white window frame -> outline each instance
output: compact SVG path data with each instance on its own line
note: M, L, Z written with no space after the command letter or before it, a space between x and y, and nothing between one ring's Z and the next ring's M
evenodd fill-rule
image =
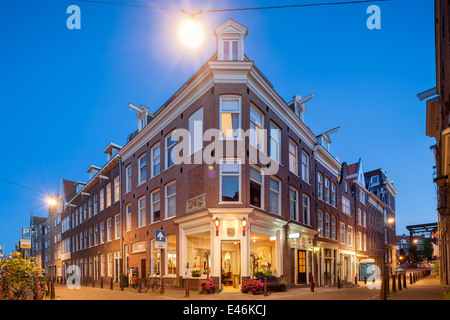
M295 221L299 221L299 193L297 189L291 186L290 185L289 194L289 217L290 219ZM295 215L294 219L292 219L291 214L291 210L292 202L296 203L295 204ZM291 191L294 191L295 193L295 199L292 199L291 195Z
M261 168L260 168L255 165L251 165L250 168L250 173L252 169L253 169L259 172L261 180L262 181L258 181L254 179L253 179L251 174L249 174L250 180L252 182L259 185L260 187L260 202L261 202L259 207L250 203L251 206L262 209L264 208L264 176L261 171ZM251 201L250 199L249 203Z
M176 181L174 181L167 183L165 186L165 219L176 217L177 212L176 211L176 196L177 192L176 187ZM168 203L170 198L175 198L175 213L170 215L169 211L169 207ZM175 192L169 195L168 192L168 188L175 184Z
M174 153L176 157L176 147L177 143L176 138L176 130L172 130L169 134L166 135L165 140L165 168L168 169L174 166L175 166L177 158L175 160L169 158L170 153L174 148ZM168 140L173 137L173 139L174 137L173 142L170 146L168 144ZM169 167L169 159L171 161L173 160L173 165L172 163Z
M151 149L151 176L152 178L156 176L161 173L161 143L158 142L158 143L154 145ZM155 173L154 169L155 165L155 161L158 159L159 161L159 172L157 173ZM158 155L155 155L155 150L158 149L159 151Z
M309 158L309 154L303 150L302 151L301 161L302 165L302 173L301 171L303 181L307 182L309 184L310 179L309 178L309 164L310 160ZM306 159L306 163L305 161Z
M125 221L125 232L130 231L131 231L132 225L132 203L130 202L125 205L125 212L126 216Z
M145 153L138 158L138 186L146 182L147 176L147 154ZM145 162L143 165L141 162L145 157Z
M258 150L262 152L265 152L265 137L263 129L264 129L264 116L262 112L255 105L251 104L250 109L250 136L249 141L250 145L254 147ZM252 111L257 115L260 117L260 123L252 118Z
M114 223L115 221L114 233L115 237L114 238L115 240L120 239L121 223L120 214L116 214L114 217Z
M120 197L120 180L118 175L116 178L115 176L114 183L114 188L115 192L114 203L118 201L119 201Z
M150 212L151 212L150 223L158 222L162 220L161 203L161 192L160 188L157 189L151 192L150 197L150 203L151 201L150 207L151 205ZM159 220L154 220L154 205L156 204L159 203L160 209L160 215ZM159 195L159 199L156 201L154 201L154 195L157 194Z
M137 224L137 228L141 228L145 226L146 224L146 197L145 195L139 198L138 199L138 205ZM142 207L142 202L145 205L143 206Z
M132 189L132 165L130 164L125 168L126 180L126 193L131 191Z
M269 212L277 215L281 215L281 186L282 188L281 180L278 178L274 176L270 176L269 179ZM277 200L277 211L279 212L273 212L272 209L271 199L272 200L271 194L276 194ZM270 180L273 180L277 182L278 184L278 190L273 189L271 186Z
M269 155L271 159L279 163L281 163L281 129L279 126L272 122L270 122L269 131L269 147L270 151ZM274 143L276 147L276 151L272 150L272 142L274 142ZM276 132L276 136L272 135L273 132Z
M296 175L298 175L298 145L291 139L289 139L289 168L290 172ZM293 159L294 165L293 163L293 168L291 167L292 163L291 164L291 159ZM291 146L293 149L295 150L291 150Z
M219 126L220 134L221 132L220 139L223 140L240 140L241 138L242 120L242 107L241 96L233 95L221 95L220 97ZM234 131L231 137L224 136L222 128L222 114L238 114L238 128L234 129ZM223 110L223 102L225 101L238 101L238 110L230 110L232 111L227 110Z
M241 203L242 199L242 175L241 160L236 158L226 158L224 159L220 159L219 170L220 174L219 183L219 203ZM238 185L239 191L239 197L238 201L223 201L222 184L222 177L224 176L238 176L239 186ZM238 167L238 173L231 173L233 174L227 173L223 174L223 165L226 163L237 163Z
M302 219L304 224L307 225L311 225L311 201L309 196L303 193L302 196ZM305 199L307 199L308 204L306 207L305 204ZM305 208L307 209L306 216L306 220L305 217Z

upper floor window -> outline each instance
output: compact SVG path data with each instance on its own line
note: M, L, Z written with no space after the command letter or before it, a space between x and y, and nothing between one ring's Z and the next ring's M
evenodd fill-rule
M158 188L158 190L151 193L151 223L155 222L160 220L160 191Z
M126 192L127 192L131 191L132 185L132 166L130 165L126 167Z
M166 168L169 168L173 166L176 162L177 157L176 156L176 131L174 130L173 132L169 134L166 138L166 152L165 157L166 155Z
M146 197L144 196L138 199L138 207L137 226L138 228L144 226L146 223Z
M240 202L241 198L240 185L240 181L241 177L240 170L241 170L240 161L236 159L226 159L221 161L220 168L220 177L221 195L220 202Z
M189 138L190 142L189 149L189 154L193 154L200 150L202 150L203 146L203 108L200 108L189 117Z
M251 105L250 110L250 136L249 141L252 146L261 151L264 151L263 147L264 147L263 131L263 116L261 113L255 106Z
M276 124L271 123L269 132L270 138L270 157L275 161L279 163L281 162L281 129L275 125Z
M223 60L238 60L239 58L239 41L237 40L223 40Z
M237 96L220 96L220 128L222 135L223 139L240 139L241 119L241 97Z
M263 186L263 177L259 168L252 166L250 166L250 204L259 208L262 208Z
M166 218L175 217L176 215L176 183L174 182L169 184L167 184L165 189L166 193L166 208L165 210L166 214Z
M100 206L99 211L102 211L104 209L105 201L104 193L104 189L101 189L100 192Z
M270 177L270 211L271 213L280 214L281 212L281 183L279 180L273 177Z
M330 215L331 214L327 213L325 215L325 236L326 238L330 238Z
M307 195L303 194L303 223L307 225L310 225L310 199Z
M106 202L106 207L109 207L111 205L112 201L112 196L111 183L108 183L106 189L107 189Z
M130 203L126 205L126 210L125 227L125 231L129 231L131 230L132 214L132 204Z
M289 142L289 169L292 173L296 174L298 173L297 164L297 144L291 140Z
M120 237L121 226L120 219L120 214L116 214L114 218L115 220L115 239L119 239Z
M160 172L160 145L159 143L151 149L151 176L153 177L159 174Z
M320 173L318 173L317 176L317 194L319 199L322 200L323 200L323 175Z
M98 212L98 194L95 194L94 197L93 212L93 213L95 216Z
M146 154L145 154L139 158L138 161L138 168L139 166L138 175L138 184L141 184L145 182L146 180Z
M351 216L351 212L350 201L346 198L343 195L342 200L342 212L347 215L350 216Z
M325 193L324 191L325 198L325 202L330 203L330 180L327 178L325 178L325 185L324 183L325 189Z
M306 152L302 151L301 161L302 163L302 177L305 182L309 183L309 156Z
M293 220L297 220L298 222L298 192L296 188L290 187L289 193L290 201L290 219Z
M319 236L323 237L324 235L323 217L323 211L319 210L318 210L318 228Z
M119 201L120 197L120 185L119 176L117 176L114 180L115 197L114 202L115 202Z
M336 217L334 216L333 215L331 219L332 221L332 239L336 240Z
M365 203L365 194L363 190L360 190L359 198L361 203Z
M336 207L336 185L335 183L331 183L331 205L335 207Z

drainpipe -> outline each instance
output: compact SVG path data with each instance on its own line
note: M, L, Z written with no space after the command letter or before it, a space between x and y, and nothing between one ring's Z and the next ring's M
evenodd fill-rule
M317 211L318 202L317 199L317 174L316 155L317 149L318 149L320 145L316 142L314 146L313 156L314 174L314 178L312 179L314 182L314 216ZM312 274L313 282L317 285L315 286L319 286L321 284L317 281L318 275L316 271L318 267L318 258L316 262L316 254L313 246L312 257ZM310 219L311 221L311 217L310 215ZM312 224L310 220L311 226Z
M127 270L124 270L124 265L125 261L123 243L123 231L124 225L123 216L122 191L122 159L119 155L118 157L119 161L119 208L119 213L121 224L120 237L121 257L122 257L121 270L119 270L119 284L120 282L120 274L124 274Z

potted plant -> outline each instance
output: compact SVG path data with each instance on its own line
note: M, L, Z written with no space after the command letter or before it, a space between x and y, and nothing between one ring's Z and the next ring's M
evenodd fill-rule
M210 294L214 293L215 289L213 288L215 287L214 282L214 278L210 277L212 278L206 279L200 279L199 282L198 289L200 294L201 294L205 293Z
M199 269L194 269L192 272L192 276L195 277L200 277L201 275L201 270Z
M254 295L258 295L263 293L264 285L262 281L260 280L251 280L251 282L249 286L249 293Z

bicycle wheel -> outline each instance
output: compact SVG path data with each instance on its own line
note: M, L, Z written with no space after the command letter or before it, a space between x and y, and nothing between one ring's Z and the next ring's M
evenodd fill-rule
M137 288L137 279L134 275L130 280L130 286L135 289Z
M152 283L152 290L159 290L160 288L160 279L159 277L155 277Z
M150 286L150 283L148 279L141 279L141 285L138 287L138 291L141 293L145 293L149 290Z

